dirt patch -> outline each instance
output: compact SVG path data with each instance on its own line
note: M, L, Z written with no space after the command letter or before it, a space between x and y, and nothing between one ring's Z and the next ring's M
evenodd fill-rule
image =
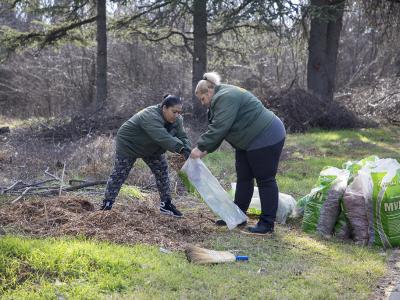
M388 268L389 270L388 275L381 279L377 285L375 291L370 298L372 300L384 300L389 299L391 293L396 287L396 286L400 284L400 249L396 249L391 252L389 257L387 261Z
M96 239L128 244L143 243L162 246L168 249L183 249L187 243L199 243L205 240L210 233L215 230L212 221L215 217L208 211L202 213L189 208L193 206L189 201L181 201L178 206L185 214L185 218L176 218L158 214L158 198L154 195L150 195L144 200L139 200L129 204L118 204L110 211L99 211L97 204L93 204L91 200L80 196L65 196L59 197L30 199L18 204L8 204L0 207L0 226L6 229L11 228L25 234L36 236L58 236L69 235L73 236L80 235Z

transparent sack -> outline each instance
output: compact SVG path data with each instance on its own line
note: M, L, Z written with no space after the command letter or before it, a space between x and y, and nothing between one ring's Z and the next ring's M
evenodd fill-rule
M181 169L187 176L190 182L196 189L203 199L213 212L226 222L228 228L231 229L235 228L239 224L247 220L247 216L236 206L229 195L221 186L218 181L200 159L193 159L189 158L185 163Z
M288 217L291 217L296 206L296 200L290 195L283 193L279 193L278 206L276 216L276 222L281 224L285 224ZM259 194L258 187L254 187L254 190L249 207L250 208L256 208L261 214L261 203ZM233 195L236 190L236 181L231 184Z

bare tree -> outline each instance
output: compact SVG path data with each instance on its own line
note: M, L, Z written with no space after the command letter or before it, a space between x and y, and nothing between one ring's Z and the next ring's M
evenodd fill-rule
M101 109L104 105L106 101L107 97L107 37L106 14L106 0L96 0L97 12L97 19L96 23L97 27L96 36L97 41L96 78L96 105L97 109Z
M336 66L339 43L340 34L342 27L342 22L345 0L311 0L312 7L311 18L311 26L310 30L307 80L308 90L330 103L333 99L333 95L335 87Z
M207 64L207 5L206 0L194 0L193 5L193 51L192 58L193 56L192 84L192 98L195 99L195 88L197 84L202 78L203 74L206 72ZM193 101L193 114L201 118L205 115L204 109L199 101Z
M165 40L185 49L192 55L192 85L193 115L201 120L205 114L205 109L200 106L194 95L195 86L207 69L207 48L215 48L215 40L220 39L224 33L233 32L238 42L241 40L240 29L247 28L259 30L281 31L284 18L289 19L297 15L296 10L301 6L289 0L276 0L272 1L256 0L236 0L232 1L206 0L176 1L170 0L145 1L146 5L135 6L135 12L116 21L113 27L117 30L125 28L132 33L139 33L149 41L158 42ZM181 39L182 43L177 45L177 38Z

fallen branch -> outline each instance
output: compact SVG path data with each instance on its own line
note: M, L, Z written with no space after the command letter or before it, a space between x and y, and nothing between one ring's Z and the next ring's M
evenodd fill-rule
M55 175L52 174L48 172L49 168L47 168L44 173L49 176L59 181L61 181L61 179Z
M14 204L20 200L31 188L32 187L27 187L21 195L11 202L13 204Z
M100 180L102 181L88 182L80 185L65 187L67 188L62 189L63 192L69 192L74 191L87 187L98 185L106 184L108 182L105 180ZM59 193L59 188L55 189L36 193L32 193L32 194L41 195L55 195Z
M107 180L101 180L99 181L89 182L79 185L75 186L71 186L64 189L63 191L74 191L83 188L98 185L106 184L107 182Z
M61 196L62 189L64 182L65 165L65 164L64 162L63 166L63 170L62 173L60 186L59 191L59 196Z
M65 186L64 183L64 176L65 168L62 175L61 180L57 177L46 170L45 173L54 178L30 184L23 183L22 181L18 181L6 188L0 188L0 193L3 194L7 193L11 195L16 195L20 194L16 199L11 202L13 204L19 201L26 195L48 196L53 195L61 195L62 192L69 192L76 191L80 189L91 187L98 185L103 185L107 183L107 180L102 180L90 182L79 180L69 180L70 184L74 182L82 182L82 184ZM44 184L54 181L59 181L60 184L49 186ZM92 188L90 192L95 192ZM24 188L23 192L19 191Z
M16 182L9 187L1 191L1 194L7 193L6 192L11 190L16 186L19 184L23 183L22 181L18 181Z

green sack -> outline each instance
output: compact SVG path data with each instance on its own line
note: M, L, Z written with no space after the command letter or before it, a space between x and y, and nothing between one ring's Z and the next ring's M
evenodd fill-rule
M299 200L300 205L305 205L302 227L303 231L310 233L318 232L325 235L329 235L333 233L335 223L340 211L340 199L342 196L346 187L349 174L348 170L343 170L333 167L326 167L321 172L315 186L309 194Z
M396 166L396 170L391 169L393 174L390 174L390 169L386 172L378 172L372 171L371 175L373 183L372 206L373 218L373 231L370 232L370 243L386 247L400 246L400 165Z

